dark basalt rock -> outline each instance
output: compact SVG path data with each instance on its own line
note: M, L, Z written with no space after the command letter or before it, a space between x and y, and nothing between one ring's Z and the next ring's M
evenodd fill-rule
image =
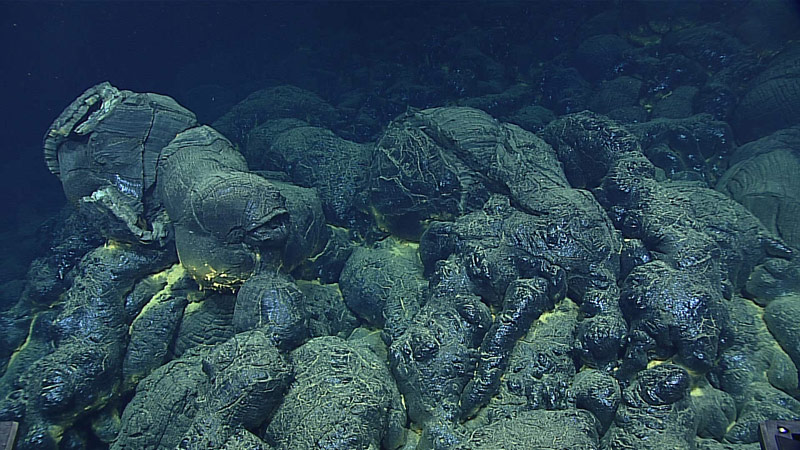
M742 97L735 110L733 123L737 132L737 138L742 142L748 142L765 136L775 131L795 125L800 115L800 73L800 46L793 44L777 55L766 69L754 79L749 89Z
M146 448L222 448L229 439L242 439L245 428L254 428L271 417L288 386L292 375L291 366L272 344L268 335L258 330L238 334L224 342L172 361L160 367L139 383L136 394L121 416L121 432L111 448L116 450ZM246 440L259 443L258 437L250 436Z
M245 156L256 163L255 168L280 171L287 173L291 182L301 186L315 189L322 201L322 205L327 221L334 225L365 231L369 221L368 217L360 210L364 208L360 194L367 182L366 173L372 148L371 144L362 144L343 139L326 128L303 126L287 120L268 122L253 131L254 136L248 139Z
M631 48L630 44L618 35L610 34L602 34L590 37L583 41L576 49L574 59L574 64L585 78L591 81L610 78L621 71L624 61L625 52Z
M662 262L657 261L636 267L626 279L621 295L620 304L632 331L641 330L655 341L657 356L665 358L675 354L678 361L693 370L706 371L712 368L720 352L719 344L730 326L721 295L701 277L693 276L686 272L673 269Z
M293 352L291 357L295 367L295 378L283 402L276 411L264 434L265 441L277 448L311 449L318 448L367 447L395 449L404 444L404 433L402 428L406 420L406 414L397 388L386 366L376 355L366 348L335 337L322 337L313 339Z
M797 215L800 211L800 206L795 195L800 187L798 179L795 175L800 167L800 127L796 126L781 130L770 135L739 147L732 156L729 169L722 176L715 188L743 205L764 224L767 229L784 239L788 244L796 248L800 245L800 221Z
M608 448L623 448L627 446L649 449L670 448L693 449L695 436L694 424L696 417L688 392L689 384L688 373L680 367L672 364L663 364L640 372L636 380L623 391L622 402L617 410L615 420L603 438L602 445Z
M290 85L281 85L255 91L212 124L213 127L232 141L241 145L245 143L250 131L267 121L275 119L286 119L290 118L304 120L312 125L329 127L335 124L338 119L338 113L334 108L313 92Z
M454 423L461 415L459 401L464 388L472 377L478 359L477 348L491 324L489 308L472 292L473 288L465 269L452 259L440 262L431 277L430 295L425 304L406 326L402 334L391 342L389 353L391 368L400 391L403 395L410 420L420 424L434 424L440 421Z
M239 48L223 60L233 68L222 68L210 48L216 78L233 72L248 85L222 80L211 90L194 65L183 70L181 92L219 95L230 106L249 89L260 89L233 107L211 126L197 126L195 116L168 97L120 90L105 82L87 90L58 117L45 136L45 159L76 211L33 233L42 255L28 268L27 279L4 283L0 311L0 419L21 421L21 449L98 448L266 449L270 448L471 449L520 448L752 448L761 420L799 418L795 238L795 105L796 45L757 37L771 33L749 13L778 6L655 4L465 4L454 17L445 5L430 5L424 19L385 5L324 7L313 31L268 55L276 61L265 71L234 63L254 56ZM349 24L346 37L324 22Z
M285 199L274 185L262 177L248 172L245 161L228 140L210 127L205 126L191 129L181 134L162 150L159 162L158 195L174 225L177 250L182 263L201 286L234 289L258 270L260 265L274 264L287 240L289 217Z
M297 347L308 337L307 314L304 308L306 301L302 292L288 277L261 274L250 278L242 285L237 294L233 317L233 323L234 329L237 333L250 330L258 329L269 336L275 346L284 351L289 351Z
M56 445L56 439L46 431L50 428L69 429L77 420L102 407L108 399L116 395L122 372L128 327L124 310L125 295L138 278L162 269L175 261L170 254L154 249L143 249L127 246L97 248L83 257L72 285L65 293L63 305L53 315L45 314L33 321L32 343L22 348L0 380L3 391L26 394L5 397L0 404L3 420L24 420L18 443L23 448L39 448Z
M403 325L407 322L419 311L427 283L423 276L423 269L415 246L390 238L377 244L375 248L356 248L345 265L340 278L339 284L344 300L351 311L363 321L372 326L381 328L390 336L395 337L401 332Z

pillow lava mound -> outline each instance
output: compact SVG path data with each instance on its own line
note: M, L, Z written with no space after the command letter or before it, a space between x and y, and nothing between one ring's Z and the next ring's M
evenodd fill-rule
M371 142L354 143L337 135L338 110L299 88L267 89L247 99L212 127L198 125L193 114L168 97L124 91L102 82L83 93L57 118L44 137L45 160L74 207L73 218L91 226L57 246L59 255L73 253L74 266L55 284L55 262L41 261L36 275L25 290L15 311L34 311L30 320L12 328L19 343L0 375L0 419L20 422L19 449L93 448L132 449L465 449L536 448L748 449L757 444L759 423L768 419L800 420L798 389L797 261L789 215L758 209L759 198L790 205L787 195L768 196L771 186L752 182L753 174L795 157L789 149L767 151L765 142L794 143L792 127L748 144L765 150L739 156L716 190L691 179L670 179L648 157L655 154L639 135L603 115L586 111L566 113L533 132L468 106L410 109L397 117ZM604 61L609 70L629 49L615 44ZM765 77L754 81L752 96L771 86ZM585 75L597 80L609 75L600 71ZM239 116L263 118L242 125ZM720 191L742 200L755 214ZM601 35L590 42L617 42ZM240 153L230 139L244 144Z

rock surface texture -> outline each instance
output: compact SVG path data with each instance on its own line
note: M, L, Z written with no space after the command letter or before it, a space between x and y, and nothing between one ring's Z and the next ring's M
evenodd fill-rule
M763 420L800 420L800 258L800 180L800 49L786 39L797 31L777 20L772 30L746 18L769 7L757 2L694 5L690 3L558 4L465 5L457 21L432 4L430 28L402 34L398 18L374 18L381 35L361 43L327 47L301 46L291 56L320 64L286 79L248 82L235 105L208 126L170 96L121 90L106 82L87 89L56 118L44 137L44 161L60 182L70 206L41 230L43 253L31 263L26 279L2 285L0 301L0 419L20 422L18 449L357 449L361 450L574 449L754 449Z

